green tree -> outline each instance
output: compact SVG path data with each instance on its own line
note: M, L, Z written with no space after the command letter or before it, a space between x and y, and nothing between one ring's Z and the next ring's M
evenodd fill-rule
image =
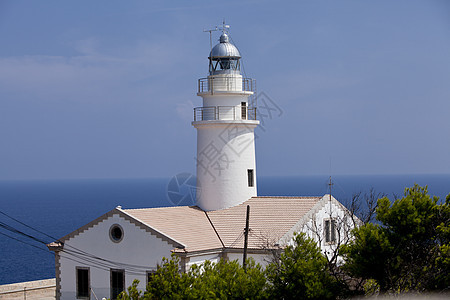
M269 291L271 297L285 299L329 299L336 298L337 287L335 279L328 273L327 265L327 261L314 240L307 237L303 232L295 235L293 243L285 248L278 259L269 264L266 269L267 274L267 278L270 284Z
M379 226L379 225L368 223L353 231L354 238L349 244L341 246L340 253L344 255L346 263L343 268L346 271L356 278L371 279L375 279L377 283L383 287L389 286L387 282L390 273L388 257L390 256L393 250L385 231Z
M192 284L195 278L190 275L192 274L180 272L179 261L179 257L173 254L172 255L171 259L163 258L162 266L158 266L156 272L152 274L144 294L149 299L185 299L189 297Z
M139 291L137 287L139 283L139 280L134 280L132 286L128 287L128 292L123 292L119 295L118 300L137 300L144 299L142 300L155 299L190 299L191 288L194 278L187 273L180 272L179 265L179 258L175 255L173 253L171 259L163 258L162 264L157 266L157 270L151 276L145 292Z
M192 288L191 296L196 299L264 299L266 296L266 280L264 272L260 265L255 264L254 260L250 258L247 262L247 267L246 272L242 267L237 260L231 261L221 260L217 263L212 263L208 261L199 266L193 266L189 272L193 278L195 278Z
M137 288L140 281L136 279L135 279L130 287L127 288L128 293L125 291L121 292L118 296L117 299L120 300L140 300L144 299L144 298L143 293L142 291L141 291ZM148 296L146 299L150 299Z
M266 298L266 281L264 272L260 265L255 264L253 259L248 259L247 270L246 272L237 261L231 261L221 260L217 263L212 263L208 261L198 266L194 264L187 273L181 273L179 269L179 258L173 254L171 260L164 258L162 265L158 267L156 272L152 274L145 292L139 291L137 287L140 281L135 280L129 288L118 297L119 300L137 300L160 299L262 299Z
M438 198L429 196L426 187L421 187L416 184L414 187L405 189L404 197L396 200L392 203L387 197L379 199L376 218L381 224L366 224L354 230L354 239L349 243L341 247L341 253L344 257L346 262L344 268L357 277L376 280L382 292L395 292L433 290L442 290L450 285L448 272L449 260L449 212L450 194L444 203L439 204Z

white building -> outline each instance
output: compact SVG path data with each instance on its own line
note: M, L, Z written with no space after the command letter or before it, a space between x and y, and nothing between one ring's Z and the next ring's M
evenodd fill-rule
M185 206L158 208L130 209L116 208L57 241L48 245L49 249L55 252L57 299L100 299L104 297L114 299L118 293L130 285L135 278L140 280L140 288L145 289L149 273L155 270L163 257L169 257L172 252L179 256L182 270L187 270L192 264L199 264L207 260L216 261L221 258L242 261L247 205L250 209L248 244L248 255L264 266L271 258L271 250L278 249L291 242L295 232L306 232L317 240L324 252L329 252L343 239L347 238L337 224L353 225L345 207L330 195L319 197L258 197L256 190L256 174L254 130L258 125L254 96L254 80L243 78L240 72L240 53L230 42L224 30L217 45L210 52L210 73L208 77L200 80L198 93L203 99L203 106L195 109L193 125L197 130L197 192L198 206Z

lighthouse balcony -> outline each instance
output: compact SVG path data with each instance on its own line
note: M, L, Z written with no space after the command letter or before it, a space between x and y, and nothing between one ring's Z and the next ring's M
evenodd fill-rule
M230 93L253 94L256 92L256 80L249 78L244 78L240 75L230 74L223 74L219 75L211 75L206 78L200 78L198 81L198 95L206 94L223 93Z
M223 120L256 120L256 107L238 106L210 106L208 107L200 107L194 108L194 121L200 121Z

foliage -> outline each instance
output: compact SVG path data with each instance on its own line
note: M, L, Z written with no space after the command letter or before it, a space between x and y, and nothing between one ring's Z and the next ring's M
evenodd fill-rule
M123 300L160 299L261 299L265 298L265 291L266 281L263 270L260 265L256 265L254 261L250 258L247 265L247 273L237 261L231 261L221 260L217 263L212 263L208 261L199 266L193 265L188 273L181 273L179 269L179 258L173 254L170 260L164 258L162 264L152 276L144 293L137 288L139 281L135 280L132 285L128 288L128 292L123 292L118 299Z
M294 236L294 245L287 246L281 254L279 259L269 264L266 269L267 274L267 278L271 285L269 290L270 294L273 298L290 299L326 299L335 298L337 286L334 278L330 276L327 270L327 260L322 254L316 242L306 236L303 232Z
M175 255L173 253L171 259L163 258L163 262L161 266L158 266L156 272L152 274L146 289L144 296L150 299L186 299L190 294L190 287L192 284L194 278L187 273L180 272L179 267L179 258Z
M429 196L426 187L415 186L405 190L404 197L391 202L387 197L380 198L375 205L374 200L376 195L373 191L368 195L369 212L363 220L370 221L375 211L378 224L367 223L349 232L346 225L349 220L356 225L361 224L352 213L336 223L336 230L345 230L337 235L346 237L336 242L329 257L324 256L317 244L323 236L319 227L309 228L312 235L316 234L317 240L310 239L303 233L295 235L291 245L274 252L274 259L264 270L251 259L249 259L246 272L237 261L220 260L216 264L208 261L199 266L193 265L187 273L180 272L179 259L175 254L171 259L164 258L162 264L150 278L146 291L137 290L139 281L135 281L118 299L127 300L150 299L280 299L331 299L341 297L364 290L368 294L391 292L432 291L448 289L450 285L450 225L450 194L444 202L439 202L438 198ZM353 208L350 212L359 210L356 203ZM344 265L340 264L343 257Z
M192 296L197 299L261 299L265 298L265 294L266 280L261 266L256 264L252 258L248 260L246 272L242 267L237 260L231 261L221 260L217 263L206 262L200 266L193 266L189 272L195 280L192 287Z
M346 261L344 268L354 276L366 279L374 279L379 284L381 292L401 292L408 291L441 290L447 288L450 284L448 272L449 262L449 214L450 194L444 203L438 204L438 198L429 196L426 187L421 187L416 184L411 188L406 188L404 197L391 203L387 196L378 200L377 214L376 218L381 224L366 224L353 231L354 239L340 249Z
M364 282L364 291L366 296L374 296L378 294L379 292L379 284L373 279L369 279Z
M265 271L250 258L245 271L237 261L220 260L217 264L207 261L199 266L193 265L187 273L181 273L179 269L179 258L173 255L170 260L164 259L162 264L152 276L145 292L139 291L137 287L139 283L136 279L128 289L128 292L123 292L118 299L123 300L154 299L267 299L275 298L288 299L294 298L303 299L326 299L335 298L336 292L336 282L327 270L327 262L314 240L307 238L303 233L295 236L294 244L285 248L277 261L271 262Z
M119 294L117 299L120 300L138 300L143 299L143 292L139 290L138 289L137 287L140 281L136 279L135 279L130 287L127 288L128 292L129 293L123 292ZM145 298L145 299L149 299L150 298Z
M134 280L132 286L128 287L128 293L124 291L119 295L118 300L132 300L165 299L189 299L190 291L190 287L192 283L192 278L186 273L179 272L179 258L173 254L170 260L164 257L162 261L162 265L158 265L156 272L152 274L146 289L144 293L137 288L140 280Z

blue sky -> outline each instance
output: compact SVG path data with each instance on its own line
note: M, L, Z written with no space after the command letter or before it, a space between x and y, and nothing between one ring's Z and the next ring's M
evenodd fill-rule
M257 151L257 175L379 174L450 173L450 1L444 1L217 1L41 1L1 0L0 8L0 179L93 178L169 177L181 172L195 172L196 133L191 124L193 107L201 106L201 98L196 96L197 80L208 73L209 35L202 30L221 24L223 18L231 25L230 34L243 55L246 76L256 78L259 92L264 92L283 112L265 120L265 131L258 130Z

